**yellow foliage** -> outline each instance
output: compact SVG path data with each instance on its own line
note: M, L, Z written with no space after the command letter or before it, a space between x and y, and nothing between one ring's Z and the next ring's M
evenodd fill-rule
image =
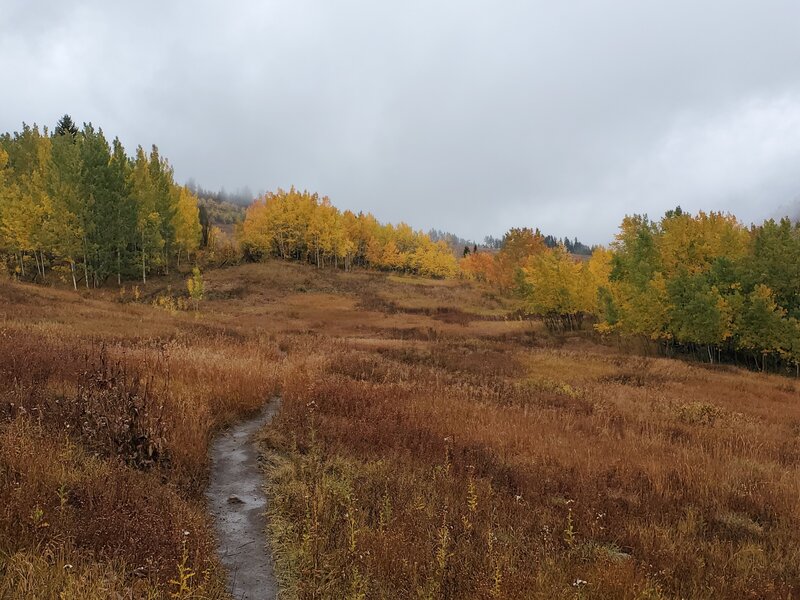
M184 252L189 257L191 253L197 250L200 244L201 230L201 226L199 220L198 198L186 187L182 187L179 191L177 209L173 218L173 222L175 230L175 239L178 250L178 256L180 261L180 252Z
M705 213L701 211L696 217L686 213L666 218L661 221L661 233L656 239L664 275L670 277L683 270L691 274L705 271L716 258L723 257L732 260L737 260L746 254L749 237L748 231L744 227L734 216L715 212Z
M325 197L292 188L287 192L282 190L264 195L248 208L242 230L241 242L251 255L256 257L277 256L282 258L309 261L320 267L331 266L349 268L354 265L369 266L375 268L417 273L434 277L452 277L458 273L458 266L454 255L446 244L432 242L428 236L404 223L382 225L370 214L354 214L349 211L341 212Z
M588 288L591 284L587 269L567 252L563 245L552 249L546 249L530 257L523 269L526 281L531 287L531 293L527 300L529 309L536 314L547 315L567 315L588 312L594 307L590 299L591 294Z

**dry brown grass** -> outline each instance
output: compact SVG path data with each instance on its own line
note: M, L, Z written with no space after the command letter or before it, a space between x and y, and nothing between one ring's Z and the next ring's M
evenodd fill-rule
M284 388L284 407L266 442L287 457L273 477L273 533L288 547L282 563L292 574L297 597L343 597L357 590L369 597L638 598L792 597L800 590L798 480L797 395L784 379L725 370L714 371L668 360L637 359L582 352L523 351L504 345L439 341L424 348L368 352L331 342L322 358L299 364Z
M263 436L270 462L271 531L285 598L786 598L800 595L800 413L797 382L780 377L622 354L583 335L553 338L537 323L503 318L515 308L478 286L363 273L339 274L275 262L207 272L208 296L199 315L150 307L152 299L179 289L180 280L157 282L139 303L113 292L87 298L29 286L0 286L0 410L5 411L0 431L0 556L4 594L39 577L64 590L63 561L75 564L70 585L103 586L135 596L145 589L166 593L187 535L192 568L205 575L206 596L220 592L201 500L209 435L226 422L253 409L279 388L284 399L280 414ZM138 412L133 443L125 434L133 406ZM81 531L94 513L106 519L97 529ZM152 521L152 530L134 526L144 517Z
M5 285L1 289L0 372L0 597L111 597L162 597L178 590L174 581L181 560L193 574L189 597L206 598L225 597L201 492L205 486L208 441L213 432L233 419L259 408L277 390L282 354L274 340L254 334L245 336L223 324L203 322L193 314L177 314L140 303L126 304L29 286Z

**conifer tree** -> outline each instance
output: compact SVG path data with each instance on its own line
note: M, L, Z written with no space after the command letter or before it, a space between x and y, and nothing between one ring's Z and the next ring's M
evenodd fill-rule
M113 174L111 167L111 149L101 129L95 130L91 124L86 124L82 132L81 155L82 159L81 172L82 194L85 200L85 205L82 219L85 236L85 269L89 272L96 287L117 269L117 256L116 225L118 196L115 192Z
M69 114L65 114L58 122L53 133L57 136L67 136L75 138L78 133L79 129L74 123Z

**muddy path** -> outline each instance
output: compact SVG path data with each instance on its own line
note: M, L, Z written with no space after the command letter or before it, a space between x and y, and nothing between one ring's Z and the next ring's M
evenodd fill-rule
M214 440L210 449L211 467L209 484L206 493L209 508L214 520L218 554L228 573L228 586L235 600L264 600L276 598L278 590L266 536L266 519L265 514L267 502L263 489L264 476L259 467L257 449L253 436L270 421L279 408L280 400L276 398L271 400L257 416L235 425L219 434Z

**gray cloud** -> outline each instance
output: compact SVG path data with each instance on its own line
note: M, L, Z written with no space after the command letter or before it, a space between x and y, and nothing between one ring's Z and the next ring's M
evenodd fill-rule
M274 1L108 3L6 0L0 15L0 70L3 82L0 130L17 130L22 121L52 124L66 111L79 121L90 120L122 138L128 149L155 142L174 164L178 179L193 177L206 187L269 189L293 184L326 193L340 207L374 212L379 218L451 230L466 236L498 235L511 226L530 225L558 235L575 235L590 242L608 242L624 213L646 212L655 217L678 203L688 209L730 210L748 222L770 216L800 194L800 41L796 34L800 5L791 1L737 2L642 1L506 2L463 0L458 2Z

